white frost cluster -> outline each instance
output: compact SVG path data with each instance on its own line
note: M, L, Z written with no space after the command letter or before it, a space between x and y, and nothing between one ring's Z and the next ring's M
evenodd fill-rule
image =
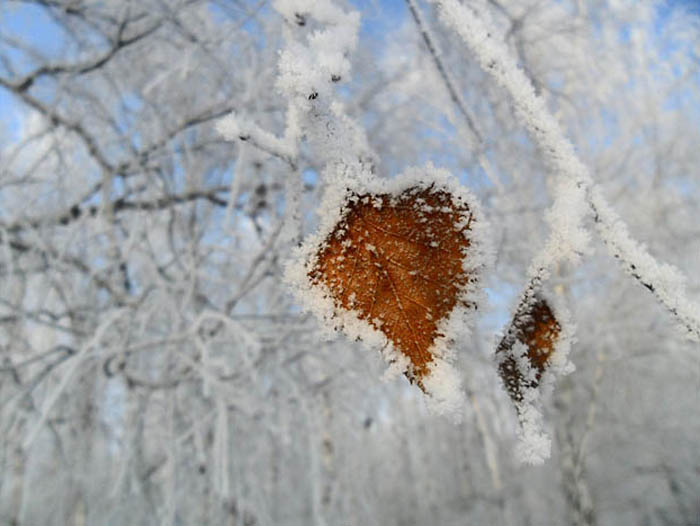
M306 42L290 41L280 55L277 85L284 94L308 101L314 100L316 96L327 98L332 94L332 82L349 77L351 64L348 57L356 47L360 16L358 12L346 12L326 0L278 0L273 6L292 23L310 16L328 28L311 32Z
M329 236L348 211L349 200L353 195L372 194L384 194L398 196L410 187L421 190L444 191L450 194L456 207L467 205L474 218L465 234L470 240L469 251L463 261L463 268L474 279L460 293L460 300L449 316L439 322L437 329L443 336L437 339L428 350L435 358L429 365L429 374L422 378L423 385L430 396L427 401L429 408L434 412L458 419L465 400L459 372L453 367L454 349L453 341L464 341L469 337L473 314L473 310L462 305L476 305L482 301L483 295L478 277L491 260L492 252L488 235L488 226L475 197L458 183L448 172L429 164L425 167L408 169L404 174L392 179L377 179L370 172L358 170L356 176L349 178L342 170L326 174L328 183L319 211L320 225L316 233L309 236L295 252L285 270L285 280L302 306L322 321L328 335L332 336L336 330L341 330L351 339L360 339L367 347L379 350L390 365L386 378L408 370L410 362L381 331L372 326L367 320L360 319L355 312L338 307L325 284L312 282L308 274L317 265L317 258Z
M522 403L523 408L519 408L519 415L520 427L518 431L518 442L516 448L516 456L521 462L532 465L537 465L541 464L550 457L551 449L551 439L548 433L544 430L542 413L540 408L533 403Z
M431 395L426 400L428 409L435 414L441 414L448 415L453 421L457 422L461 421L462 413L466 404L466 398L461 383L461 373L452 365L451 361L443 358L435 358L430 364L430 373L422 380L425 390Z
M325 167L323 173L343 173L348 178L354 178L374 164L375 154L370 149L363 129L347 116L342 105L332 97L333 84L350 79L350 62L348 58L356 45L360 19L358 12L346 12L327 0L279 0L273 4L278 12L287 19L289 26L285 32L286 46L280 53L278 68L277 87L288 102L285 130L282 137L278 137L246 119L244 115L232 114L218 121L217 129L226 139L248 141L257 148L283 160L292 168L286 185L288 205L282 239L296 239L300 230L300 209L301 180L298 165L299 145L303 136L315 150L314 155ZM301 41L290 28L307 24L312 19L327 26L324 30L314 31Z
M286 32L286 45L280 52L278 64L277 89L288 101L285 131L281 138L262 129L239 114L232 114L217 122L217 130L226 138L249 141L262 150L284 159L294 166L301 138L305 135L318 151L321 162L341 161L348 157L359 157L367 161L373 157L363 132L353 121L346 116L341 105L333 100L333 88L336 83L349 80L351 64L348 58L356 46L360 20L360 13L343 11L328 0L279 0L273 5L288 21L292 27L311 18L327 26L324 30L313 31L303 40L299 40L291 30Z

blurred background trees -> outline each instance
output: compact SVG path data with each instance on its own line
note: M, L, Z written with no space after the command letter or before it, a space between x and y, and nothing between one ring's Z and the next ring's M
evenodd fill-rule
M279 277L294 240L283 234L290 178L301 178L304 234L312 230L322 189L322 153L303 147L297 165L245 142L224 140L214 129L217 119L234 112L276 134L283 131L286 103L274 87L283 30L313 32L313 22L290 26L263 0L5 0L0 9L0 361L0 523L13 525L190 524L272 525L437 524L693 524L699 520L700 467L698 402L700 354L663 308L637 283L627 278L597 240L582 267L560 268L552 286L567 298L579 330L571 358L578 370L559 384L547 414L555 435L553 458L543 467L522 467L513 459L515 417L492 363L497 331L508 321L531 258L545 240L550 180L533 146L514 117L507 97L492 85L457 40L439 26L429 5L415 3L448 75L441 74L406 1L355 1L343 5L361 11L363 23L351 81L338 88L348 113L363 125L378 159L377 174L387 178L428 159L449 169L479 196L494 230L497 263L487 282L490 302L471 341L460 342L459 359L471 402L461 426L427 413L419 392L402 378L382 384L382 358L347 340L322 341L316 322L291 302ZM692 2L490 0L486 3L506 42L637 239L690 277L689 296L700 299L700 182L700 14Z

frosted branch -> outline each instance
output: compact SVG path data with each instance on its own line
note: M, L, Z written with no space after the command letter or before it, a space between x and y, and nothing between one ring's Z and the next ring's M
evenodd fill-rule
M124 311L120 309L113 312L97 327L93 336L82 348L77 354L73 355L71 364L68 369L64 372L57 386L48 394L44 403L40 410L39 419L29 433L23 445L25 449L30 447L33 442L46 421L47 417L60 396L66 388L81 364L85 361L90 350L95 349L99 344L106 331L122 316Z
M627 227L607 203L592 178L586 166L581 162L557 121L547 108L544 100L536 94L531 82L518 66L504 43L497 40L486 13L480 13L474 7L462 5L457 0L430 0L438 6L441 22L456 31L474 55L480 65L510 96L516 115L539 149L548 168L559 177L554 203L547 216L551 228L550 236L543 250L534 260L530 271L533 276L561 261L570 260L576 261L586 248L588 234L580 227L587 209L592 209L598 232L613 256L620 261L627 272L655 296L688 332L691 339L700 339L700 309L686 298L683 284L684 280L679 271L670 265L659 263L637 242L630 237Z
M218 122L216 127L220 134L225 138L229 140L234 140L238 139L242 141L248 142L260 150L281 159L295 169L296 167L296 140L291 141L279 138L255 124L235 114L231 114Z
M690 339L694 341L700 341L700 306L686 298L685 287L686 278L674 266L657 261L642 245L630 236L627 226L607 202L596 185L589 189L587 198L594 215L594 220L599 234L610 252L620 263L626 272L654 295L676 319L679 325L686 330Z

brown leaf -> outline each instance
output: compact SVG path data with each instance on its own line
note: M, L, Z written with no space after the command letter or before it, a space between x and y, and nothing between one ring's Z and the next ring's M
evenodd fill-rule
M536 388L539 384L542 374L548 366L549 359L554 351L557 342L561 332L561 327L546 300L539 295L535 294L522 302L517 310L506 334L497 348L497 353L504 353L499 365L499 373L511 398L516 404L522 401L525 388ZM535 378L529 381L523 377L521 370L518 366L514 350L516 342L522 343L527 349L527 357L530 365L535 371Z
M322 245L315 264L308 273L312 283L325 283L337 308L353 311L359 319L365 320L385 335L397 349L410 359L411 367L405 374L423 388L421 380L429 371L428 366L434 358L430 347L440 335L438 324L451 313L460 300L460 292L473 278L463 270L463 261L471 243L466 235L472 225L472 213L466 204L456 204L450 193L430 187L426 188L411 187L397 194L351 194L346 212Z

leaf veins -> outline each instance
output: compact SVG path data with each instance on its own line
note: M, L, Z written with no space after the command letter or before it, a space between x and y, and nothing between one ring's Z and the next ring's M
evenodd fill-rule
M472 216L467 204L456 204L450 193L430 187L426 189L412 187L397 194L350 194L346 212L319 250L315 266L308 273L313 283L325 283L337 307L351 311L383 333L397 349L410 359L411 369L404 372L422 388L421 378L428 373L428 366L434 357L431 351L432 343L442 335L438 330L439 322L447 317L460 301L460 293L470 281L470 277L462 268L470 243L467 234L471 227Z

